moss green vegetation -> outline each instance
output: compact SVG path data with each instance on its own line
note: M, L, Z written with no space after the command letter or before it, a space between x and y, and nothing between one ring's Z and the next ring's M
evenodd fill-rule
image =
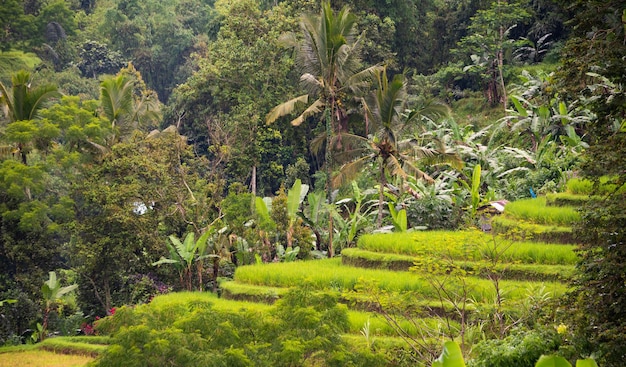
M571 207L554 207L546 206L546 197L539 197L534 199L524 199L509 203L505 206L505 214L512 218L529 221L539 224L563 226L569 226L580 220L580 215L576 209Z
M495 249L505 250L499 257L500 262L520 262L524 263L565 265L577 263L574 245L554 245L545 243L523 242L516 242L497 237L478 231L426 231L409 233L375 234L361 236L358 243L358 248L374 252L408 255L416 257L439 257L454 260L470 260L475 261L488 259Z

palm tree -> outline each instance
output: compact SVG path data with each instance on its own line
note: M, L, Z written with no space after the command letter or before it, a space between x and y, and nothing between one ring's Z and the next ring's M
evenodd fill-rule
M340 154L350 161L342 166L338 175L333 178L333 185L338 186L352 179L362 171L365 165L373 162L378 163L379 173L379 197L378 226L382 226L382 219L384 200L384 189L387 184L387 174L404 178L410 175L431 182L435 181L427 173L418 168L416 164L418 160L424 160L429 163L450 163L458 168L463 164L456 153L449 153L441 143L437 148L431 148L419 146L416 138L402 139L403 134L409 132L423 116L419 111L410 111L406 115L407 85L404 74L396 74L390 82L384 68L375 74L378 87L364 103L365 115L368 122L375 129L375 133L367 137L347 134L343 134L344 138L360 142L359 146Z
M306 106L303 112L290 122L294 126L299 126L309 117L322 113L326 125L325 148L325 163L327 176L330 182L331 168L331 142L334 132L347 132L348 112L345 106L350 96L361 94L361 89L369 87L368 79L379 66L372 67L361 70L361 38L357 36L354 28L356 17L345 7L335 14L332 9L329 2L323 2L320 15L303 15L300 26L303 39L298 41L293 33L282 37L286 44L296 50L296 64L301 72L300 82L306 93L283 103L272 109L266 117L266 123L271 123L283 116L294 113L297 109ZM332 243L332 218L329 218L329 255L333 256ZM327 182L327 199L331 201L331 185ZM341 145L341 140L333 139L338 142L337 148Z
M56 86L50 85L44 85L36 87L31 87L31 74L25 71L20 71L12 76L12 86L9 88L0 82L0 105L2 105L4 114L8 120L8 124L20 121L27 121L37 119L39 111L46 107L47 102L60 95ZM18 143L16 150L20 153L21 159L23 164L27 165L27 155L28 151L25 143Z
M102 81L100 89L100 100L102 109L106 118L111 122L111 126L114 131L113 143L117 142L122 137L127 136L134 130L159 119L159 100L154 92L143 93L138 98L135 94L135 81L123 74L120 74L115 77L108 78Z

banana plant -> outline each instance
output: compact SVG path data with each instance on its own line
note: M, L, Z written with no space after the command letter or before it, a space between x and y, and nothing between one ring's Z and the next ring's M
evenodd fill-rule
M53 271L49 273L49 279L45 281L42 287L42 292L45 305L43 323L39 329L39 339L43 340L47 332L48 322L50 313L57 307L59 302L68 294L77 288L78 284L62 287L60 282L57 278L56 273Z
M322 209L326 200L325 196L325 192L321 191L316 192L312 192L307 195L308 208L307 213L300 211L297 214L312 231L316 239L316 251L321 252L322 238L321 233L324 227L324 223L322 223L321 216Z
M309 186L302 184L300 179L297 179L294 183L292 187L287 194L287 210L288 218L289 222L287 232L287 242L288 248L293 248L293 239L294 227L299 217L298 213L300 205L308 192Z
M182 243L174 234L169 236L169 242L165 242L170 254L170 258L160 257L162 258L151 265L158 266L162 264L172 264L178 270L181 286L190 291L192 290L192 281L193 277L192 270L193 266L196 262L200 263L205 258L211 257L213 255L204 255L209 237L213 232L209 227L200 237L196 242L194 232L189 232Z
M446 341L444 345L442 353L439 358L432 362L432 367L466 367L463 357L461 349L457 343L453 341Z
M353 198L349 198L343 199L330 206L330 210L336 225L337 235L335 239L339 246L334 246L338 248L353 246L357 233L368 224L368 216L372 211L373 206L369 206L362 212L363 203L369 194L368 192L362 192L354 180L352 183L353 194ZM347 215L347 219L336 209L342 205ZM350 210L347 204L354 200L355 204L354 210Z
M394 227L397 231L402 232L406 232L408 228L407 216L406 209L397 210L393 203L387 203Z
M535 365L535 367L573 367L564 357L553 355L550 356L542 355ZM576 367L598 367L597 363L591 357L586 359L580 359L576 361Z

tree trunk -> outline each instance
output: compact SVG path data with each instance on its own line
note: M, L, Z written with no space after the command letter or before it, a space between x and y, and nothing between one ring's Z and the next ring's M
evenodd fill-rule
M329 208L329 230L328 257L334 257L333 240L333 219L330 207L332 203L332 186L331 182L332 178L331 161L332 158L331 149L332 127L331 112L327 106L325 110L326 128L326 150L325 154L326 174L327 179L326 184L327 197Z
M384 193L384 189L386 182L385 176L384 173L384 162L381 162L380 172L379 191L378 215L377 220L377 227L380 228L382 227L383 211Z
M255 164L252 168L252 174L251 181L250 186L251 184L251 191L254 198L256 196L257 182L257 168Z

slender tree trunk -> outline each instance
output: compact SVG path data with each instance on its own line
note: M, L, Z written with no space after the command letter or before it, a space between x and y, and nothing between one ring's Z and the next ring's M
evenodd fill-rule
M504 32L504 27L500 25L499 32L500 41L499 44L499 50L497 55L498 63L499 79L502 92L501 96L503 105L503 110L506 111L508 98L507 97L507 93L503 77L503 54ZM499 0L497 5L500 5L500 0Z
M251 191L254 198L256 196L257 182L257 170L256 163L252 168L251 187Z
M384 193L384 189L386 182L384 171L384 162L385 161L381 162L380 171L379 192L379 196L377 224L378 228L382 228L383 211Z
M327 179L326 184L327 197L329 208L329 230L328 257L334 257L333 240L333 219L330 207L332 204L332 179L331 174L332 176L331 162L332 158L331 149L332 128L331 111L327 106L325 110L326 128L326 150L325 154L326 174Z

